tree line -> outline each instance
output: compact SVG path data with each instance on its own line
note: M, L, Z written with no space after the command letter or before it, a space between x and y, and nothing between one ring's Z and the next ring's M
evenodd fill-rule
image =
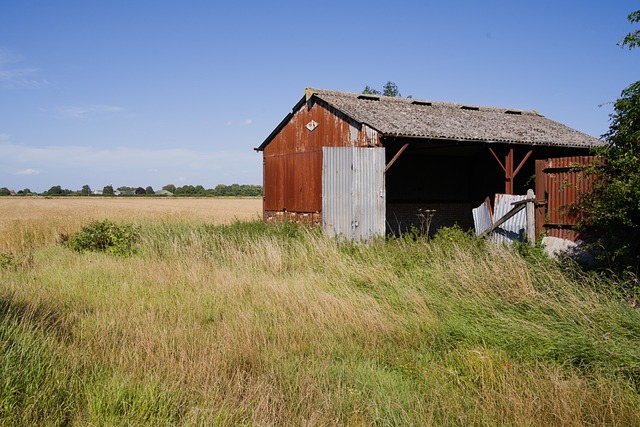
M258 185L236 184L226 185L220 184L213 188L206 188L201 185L186 185L178 187L173 184L167 184L160 190L154 190L152 186L140 187L121 186L114 189L112 185L108 185L97 191L92 190L89 185L85 185L79 190L71 190L63 188L59 185L52 186L51 188L41 193L34 192L27 188L17 191L10 190L6 187L0 187L0 196L113 196L186 196L209 197L256 197L262 195L262 186Z

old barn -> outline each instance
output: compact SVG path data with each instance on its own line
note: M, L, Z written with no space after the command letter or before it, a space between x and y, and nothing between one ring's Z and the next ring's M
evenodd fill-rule
M381 96L308 88L300 101L256 150L263 152L264 221L284 219L321 225L330 234L341 234L355 239L405 230L413 225L418 226L423 212L433 212L432 229L457 224L464 228L473 228L472 209L494 193L523 194L534 185L535 160L586 155L593 146L603 144L599 140L531 111Z

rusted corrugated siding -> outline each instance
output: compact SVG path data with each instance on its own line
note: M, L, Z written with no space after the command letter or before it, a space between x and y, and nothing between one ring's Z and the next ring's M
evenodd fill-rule
M589 164L593 161L594 157L590 156L575 156L543 160L544 164L543 170L545 190L547 201L547 217L545 223L549 225L559 226L576 225L577 221L576 217L569 212L569 207L577 202L582 194L590 188L591 182L588 175L586 175L577 169Z
M298 153L285 156L266 157L264 177L265 184L264 191L264 209L271 211L282 211L313 212L321 210L321 182L322 152L310 152L308 153Z
M536 192L538 202L544 202L546 206L538 208L537 222L543 221L544 227L547 231L547 235L571 240L575 240L577 236L572 229L577 223L577 217L571 212L570 207L579 201L581 195L590 189L593 183L593 178L579 169L592 163L598 158L593 156L575 156L540 160L536 160Z
M363 147L378 143L378 135L376 131L349 120L343 115L328 106L312 102L303 104L292 116L290 120L264 149L264 211L313 212L320 212L322 208L322 147L332 146ZM313 121L318 125L312 130L308 130L307 125Z

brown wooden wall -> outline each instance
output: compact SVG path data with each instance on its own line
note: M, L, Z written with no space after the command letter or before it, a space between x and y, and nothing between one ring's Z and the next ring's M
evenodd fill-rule
M321 104L312 99L294 112L290 120L264 149L263 155L264 163L263 167L264 211L313 212L320 212L322 208L322 146L358 146L365 147L380 144L377 132L349 119L326 104ZM306 126L312 120L319 124L311 132Z
M575 156L540 160L536 160L536 234L540 235L545 230L549 236L573 240L579 237L573 229L577 222L577 217L570 212L569 207L578 201L581 195L590 189L593 183L593 178L580 171L580 167L591 164L597 157L591 156Z

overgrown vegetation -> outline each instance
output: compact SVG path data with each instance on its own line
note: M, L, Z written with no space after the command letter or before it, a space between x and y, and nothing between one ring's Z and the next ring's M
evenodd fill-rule
M95 221L85 226L78 232L70 236L63 235L63 242L70 248L78 252L89 251L108 252L112 254L125 256L133 253L135 249L134 244L138 238L138 234L135 228L129 224L117 224L109 220L104 220L100 221Z
M640 348L640 315L595 277L558 264L535 250L518 251L494 246L455 229L446 229L429 242L416 236L376 241L365 246L332 240L311 229L288 224L274 226L252 221L215 225L169 219L139 220L137 252L126 258L90 251L74 252L54 243L31 248L33 263L0 270L0 424L5 425L567 425L640 425Z
M595 256L598 268L610 270L623 281L637 287L640 268L640 81L636 81L623 90L620 97L614 104L614 112L610 117L610 127L608 132L603 135L607 145L594 151L603 160L590 167L586 172L594 176L595 182L591 191L584 194L577 207L581 212L582 226L592 237L591 251ZM640 31L628 33L620 45L631 49L640 45ZM629 14L628 19L632 24L640 21L640 10Z

